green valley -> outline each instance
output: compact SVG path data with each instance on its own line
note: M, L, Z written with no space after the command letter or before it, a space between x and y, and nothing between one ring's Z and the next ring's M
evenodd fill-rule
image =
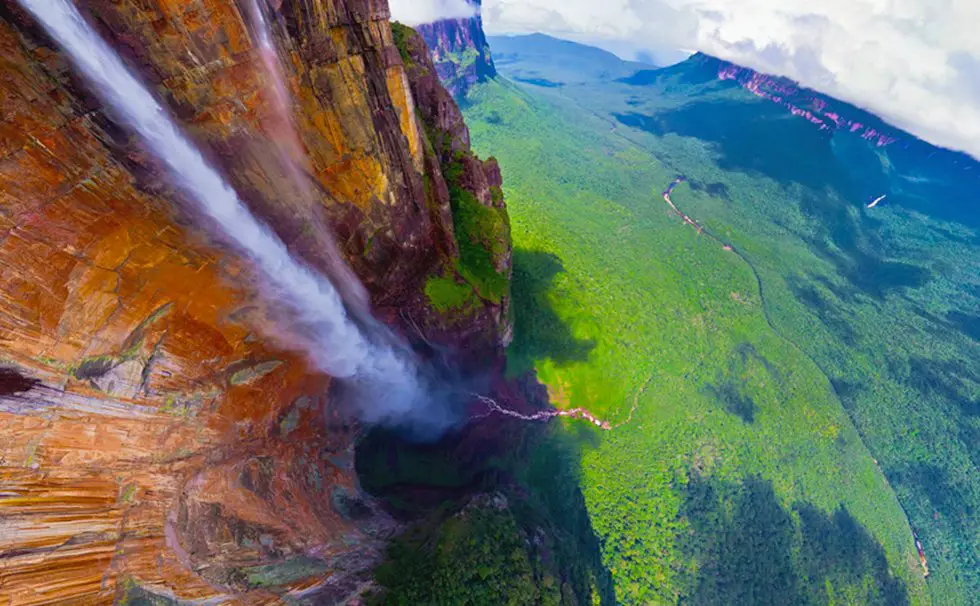
M796 116L706 72L697 59L663 70L637 71L633 64L610 69L610 57L562 46L581 66L572 82L560 57L539 63L512 40L497 62L504 77L476 86L462 105L476 150L501 162L515 250L514 271L515 340L508 355L512 375L534 369L557 407L585 407L614 426L611 432L588 431L582 438L574 421L550 430L581 441L577 479L618 603L781 603L942 604L973 603L980 549L975 518L980 500L977 455L980 356L975 328L980 294L976 223L932 208L883 151L817 130ZM895 185L901 178L908 203L866 209L856 196L863 186ZM521 479L528 485L548 482L534 470L547 468L550 450L539 449ZM923 541L931 575L926 582L911 528ZM686 223L662 196L678 176L670 201L695 224Z

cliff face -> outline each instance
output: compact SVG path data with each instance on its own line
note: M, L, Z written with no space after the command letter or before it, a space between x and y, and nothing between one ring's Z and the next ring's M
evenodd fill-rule
M357 593L397 525L359 488L352 458L358 425L332 402L330 377L312 372L302 357L263 341L256 330L276 302L260 298L252 268L205 231L140 143L112 120L40 27L12 2L0 6L0 407L0 602L17 604L102 603L139 596L274 604L290 598L332 603ZM285 71L302 156L286 161L273 144L288 137L243 4L225 0L148 3L136 0L93 0L83 6L95 27L118 49L247 203L305 261L326 273L337 272L326 224L383 318L415 338L439 343L473 358L496 358L508 335L505 283L492 292L467 274L467 255L493 241L493 276L509 276L509 240L458 218L452 201L465 198L504 215L495 164L476 161L463 138L454 143L464 169L444 179L445 163L418 116L440 115L444 94L409 77L391 34L384 0L324 0L275 2L271 32ZM470 238L457 244L457 225L464 225ZM412 90L432 93L417 103Z
M466 0L475 8L475 14L472 18L444 20L429 24L420 25L417 29L430 49L438 75L455 98L461 99L473 85L496 75L496 70L488 43L485 36L480 12L482 0Z
M787 78L769 75L697 52L689 61L709 75L723 81L733 82L755 95L783 107L793 115L806 120L820 130L849 132L879 147L889 146L897 140L895 129L886 127L879 118L825 95L804 87Z
M424 152L429 171L440 176L430 188L440 208L449 206L459 248L459 255L452 268L448 268L442 276L430 278L426 286L429 304L421 310L427 332L438 335L458 334L455 338L478 344L489 334L505 346L511 341L510 304L511 252L510 223L503 197L501 172L496 159L480 160L471 152L469 133L457 104L441 82L425 42L415 30L393 23L394 37L408 74L412 95L417 101L426 143ZM482 349L477 345L469 348Z

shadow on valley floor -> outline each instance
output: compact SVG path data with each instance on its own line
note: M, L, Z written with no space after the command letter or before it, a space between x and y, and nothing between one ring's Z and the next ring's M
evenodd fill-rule
M476 420L459 433L434 444L411 443L388 431L373 430L358 444L356 461L360 480L367 491L383 500L394 515L408 524L408 530L392 542L386 561L376 571L377 582L387 591L369 604L565 604L616 603L611 575L602 563L599 544L591 525L580 486L580 460L583 449L594 447L600 437L594 427L579 423L524 423L494 415L483 420ZM519 382L523 397L537 407L546 405L547 392L530 376Z
M980 389L980 372L967 363L957 359L944 360L921 357L913 357L908 359L908 369L905 382L925 396L935 395L956 405L966 417L980 417L980 396L975 395Z
M792 513L781 506L769 481L749 477L741 485L695 477L687 486L687 497L683 512L693 527L683 546L685 553L697 562L697 570L689 580L689 596L683 603L696 605L737 604L741 605L857 603L871 605L898 606L910 603L904 582L891 574L882 548L844 507L828 514L808 504L795 504Z
M714 101L695 101L650 115L636 113L614 114L615 118L622 124L662 137L670 133L714 144L719 166L727 170L763 175L783 184L795 182L817 191L830 187L843 191L850 191L852 187L851 176L833 169L835 165L830 136L814 128L806 122L793 117L776 105L759 102Z
M687 182L693 191L704 191L710 196L722 199L730 203L732 199L727 185L720 182L716 182L705 184L692 179Z
M791 275L786 280L788 286L796 299L810 310L824 325L833 334L844 344L850 347L855 347L858 343L858 334L844 315L841 306L831 299L831 295L819 288L817 282L809 276Z
M938 528L932 528L922 539L929 546L930 564L934 571L943 574L956 574L956 570L945 562L958 560L970 563L964 581L969 582L968 575L977 572L976 521L980 511L980 497L967 471L960 469L950 469L942 460L931 462L912 463L886 471L886 476L898 494L905 495L909 507L924 510L924 514L933 518ZM953 538L945 541L930 540L933 535L942 536L943 531ZM980 438L980 434L974 431L972 436L966 436L962 439Z
M746 388L749 382L745 378L752 373L758 373L764 370L773 381L781 381L781 372L751 344L746 342L739 345L733 353L729 361L727 371L719 373L714 384L706 384L705 391L716 399L728 412L737 416L748 424L754 423L758 405Z
M707 392L720 402L727 411L741 418L743 422L750 424L754 423L757 406L751 396L744 393L741 388L743 384L734 377L724 377L716 384L710 384L706 386Z
M522 312L515 315L514 328L514 341L509 358L510 372L519 374L533 370L535 361L549 358L558 364L576 361L585 361L596 345L595 341L578 339L566 323L559 317L549 297L556 278L565 271L561 260L552 253L516 248L514 252L512 289L513 308Z
M920 287L931 279L931 272L922 266L886 258L888 247L879 237L881 223L860 203L873 193L891 193L888 176L882 172L882 161L871 146L846 134L834 135L817 129L805 121L787 114L785 110L773 104L729 101L725 102L694 102L652 115L633 113L613 115L622 124L661 136L671 133L712 143L718 155L717 164L727 170L765 176L785 186L797 184L806 189L800 199L800 209L811 221L799 235L816 254L834 264L855 290L878 300L893 292Z
M980 342L980 315L964 313L959 311L952 311L947 316L947 320L957 328L961 332L975 341Z
M920 494L926 494L932 509L946 519L948 523L970 527L975 521L977 513L971 505L971 499L964 493L970 488L966 483L951 477L943 468L927 463L920 463L908 466L887 474L889 481L896 485L904 485Z
M596 427L575 422L526 423L499 415L473 419L467 427L437 443L418 444L390 431L372 429L358 444L356 458L358 476L365 490L382 500L393 514L408 524L408 531L392 543L386 562L377 570L377 580L387 593L377 596L377 604L561 604L616 603L612 577L602 563L598 540L593 531L580 484L581 450L594 447L600 438ZM502 406L527 412L549 406L547 390L533 376L535 362L546 359L561 363L586 360L596 343L577 338L553 307L556 282L565 269L557 255L516 248L512 287L516 335L508 357L509 374L517 378L496 389L494 396Z
M846 279L852 288L846 294L840 286L835 292L840 298L853 300L854 296L861 293L881 301L890 294L923 287L932 277L932 272L926 268L916 264L882 258L882 251L888 251L890 243L883 241L880 236L880 222L861 209L856 212L853 207L831 196L807 193L801 199L801 209L814 225L812 234L800 233L800 237L805 240L814 252L834 265L840 275Z

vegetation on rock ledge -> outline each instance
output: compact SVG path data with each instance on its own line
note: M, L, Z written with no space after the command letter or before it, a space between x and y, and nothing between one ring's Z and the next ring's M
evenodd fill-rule
M451 273L443 276L430 276L426 283L425 290L426 297L433 308L444 314L456 316L464 316L472 312L478 303L473 288L467 283L460 283Z
M474 287L483 299L498 304L508 292L510 279L507 273L498 270L499 260L510 253L511 248L509 220L506 209L483 206L474 195L460 184L463 168L462 161L458 158L444 167L444 174L449 188L455 229L460 250L459 271Z

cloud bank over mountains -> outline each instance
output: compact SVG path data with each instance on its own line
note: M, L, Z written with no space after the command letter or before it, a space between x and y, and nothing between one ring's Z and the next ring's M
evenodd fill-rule
M411 26L446 19L466 18L475 15L476 8L465 0L390 0L392 19Z
M694 49L767 73L786 76L817 90L872 111L897 126L929 142L980 157L980 37L975 31L980 25L980 0L602 0L484 0L483 17L489 34L541 32L621 48L624 41L636 49ZM416 23L441 17L461 16L463 0L392 0L393 12L412 14Z

